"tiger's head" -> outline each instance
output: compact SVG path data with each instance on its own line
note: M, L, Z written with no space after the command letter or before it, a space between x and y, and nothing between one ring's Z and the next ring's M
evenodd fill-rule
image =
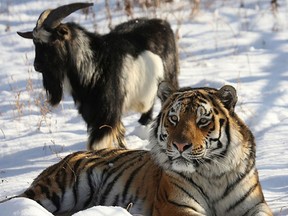
M250 146L250 141L254 139L250 131L238 117L234 111L237 100L237 95L234 87L227 85L218 90L213 88L183 88L176 91L171 88L168 83L162 82L159 86L158 95L162 103L162 109L153 124L150 136L153 145L151 153L161 167L180 172L186 172L205 171L207 175L219 175L232 169L242 162L245 162L245 154L249 154L251 148L255 152L254 146Z

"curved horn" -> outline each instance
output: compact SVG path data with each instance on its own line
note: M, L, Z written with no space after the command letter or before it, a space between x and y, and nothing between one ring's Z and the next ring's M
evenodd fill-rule
M57 27L63 19L72 13L80 9L88 7L93 5L93 3L71 3L73 4L64 5L57 8L51 11L43 23L43 26L45 26L51 29L53 29Z
M24 38L29 39L33 39L33 32L31 31L27 32L17 32L18 35Z

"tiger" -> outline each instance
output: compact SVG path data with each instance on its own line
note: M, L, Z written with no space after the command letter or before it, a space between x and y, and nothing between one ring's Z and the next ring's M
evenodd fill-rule
M130 214L153 216L268 216L274 215L265 201L255 164L255 157L256 149L253 134L235 112L235 106L237 102L237 94L235 88L229 85L225 85L219 89L204 87L195 88L189 87L174 89L165 81L159 84L158 96L161 102L161 109L151 126L149 142L152 150L105 149L90 151L79 151L71 154L42 172L23 193L17 196L33 199L55 215L69 215L96 205L129 207Z

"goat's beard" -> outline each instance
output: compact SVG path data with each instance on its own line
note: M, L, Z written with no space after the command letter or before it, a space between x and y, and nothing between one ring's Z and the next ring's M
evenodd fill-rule
M59 73L58 76L54 76L51 74L45 73L45 72L41 75L43 75L43 85L46 91L48 102L53 106L58 105L60 102L62 98L63 94L63 79Z

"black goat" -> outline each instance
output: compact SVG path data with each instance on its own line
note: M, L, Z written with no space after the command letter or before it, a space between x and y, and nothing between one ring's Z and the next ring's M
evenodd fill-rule
M75 3L62 6L52 10L46 10L41 14L33 31L21 33L17 32L20 36L33 40L35 47L34 69L43 74L43 85L46 90L48 99L51 105L56 105L61 101L63 94L63 89L67 90L72 96L80 114L87 123L89 136L88 149L96 149L113 146L113 142L117 147L125 148L124 134L125 130L121 120L122 113L132 110L142 113L139 123L145 125L151 120L153 106L159 81L165 80L171 83L174 87L178 87L177 75L179 70L177 49L173 32L168 22L158 19L135 19L119 25L109 33L104 35L89 32L76 23L61 23L62 19L77 10L91 6L91 3Z

